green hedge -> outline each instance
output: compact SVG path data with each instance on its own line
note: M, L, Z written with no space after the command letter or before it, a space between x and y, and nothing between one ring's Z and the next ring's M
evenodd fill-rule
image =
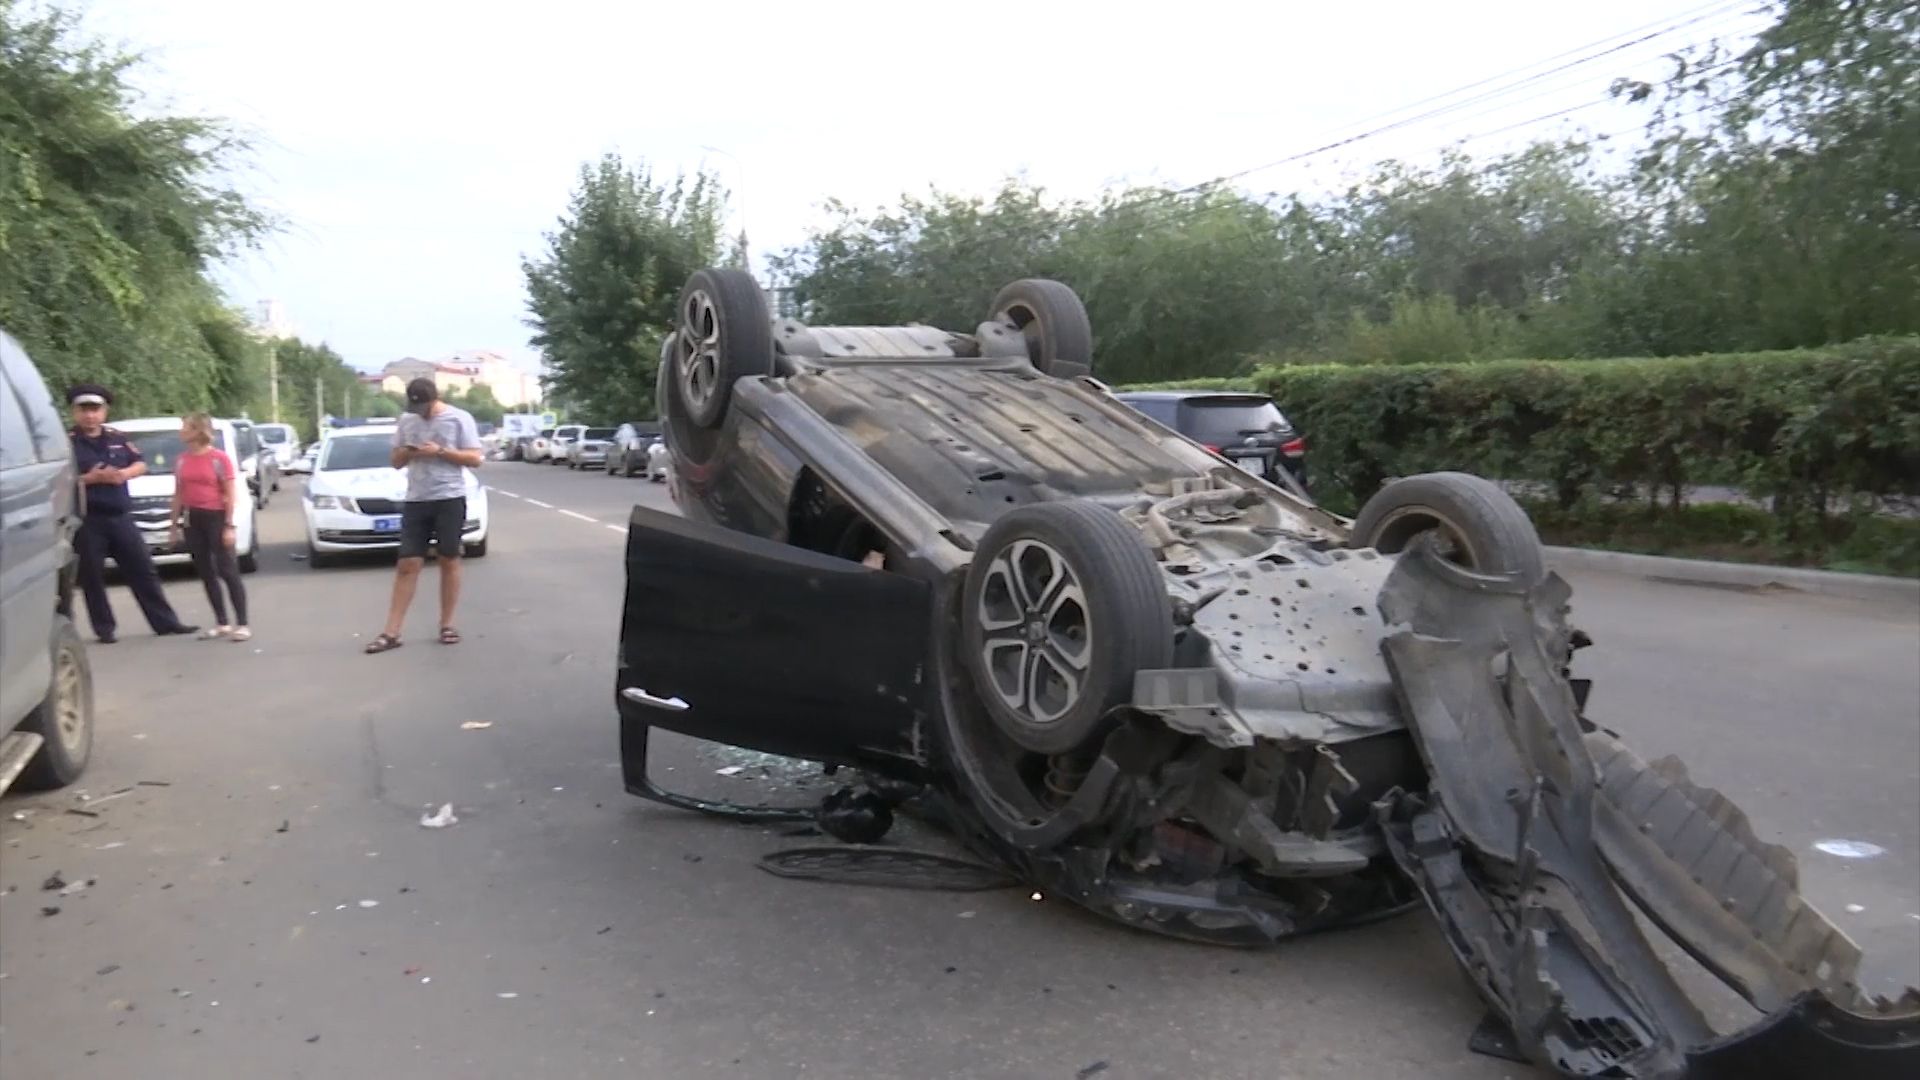
M1315 494L1331 508L1348 512L1389 477L1442 469L1461 469L1497 478L1538 482L1561 508L1570 509L1624 488L1678 511L1686 487L1730 485L1772 505L1778 540L1800 537L1816 546L1829 508L1848 505L1855 496L1920 495L1920 336L1863 340L1821 349L1654 359L1498 361L1451 365L1261 367L1250 380L1202 380L1184 385L1200 388L1257 388L1272 394L1308 439Z

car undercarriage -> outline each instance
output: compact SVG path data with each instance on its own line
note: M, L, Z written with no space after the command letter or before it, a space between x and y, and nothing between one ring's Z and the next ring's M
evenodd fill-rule
M923 327L816 327L770 318L750 277L708 269L690 278L662 358L658 388L679 516L633 510L617 695L628 790L683 808L754 819L782 814L669 794L646 771L648 735L654 727L854 770L866 780L853 797L880 808L923 802L966 843L1024 881L1132 927L1210 943L1253 946L1426 907L1490 1012L1474 1046L1581 1077L1893 1077L1920 1073L1920 992L1889 1002L1857 988L1858 948L1799 895L1792 853L1762 842L1739 809L1668 760L1646 764L1586 714L1590 686L1572 672L1587 637L1571 625L1571 589L1549 569L1531 522L1497 486L1464 473L1425 474L1388 484L1350 521L1238 469L1119 403L1092 376L1092 335L1077 297L1054 281L1010 284L970 335ZM1748 1002L1755 1019L1737 1031L1718 1030L1670 961L1679 955Z

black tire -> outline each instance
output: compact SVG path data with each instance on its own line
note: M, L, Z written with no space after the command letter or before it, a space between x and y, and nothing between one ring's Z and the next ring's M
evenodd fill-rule
M1025 339L1030 360L1038 371L1061 378L1091 374L1093 359L1093 334L1085 305L1070 286L1048 279L1021 279L1002 288L991 303L989 320L1010 323L1020 330Z
M71 784L84 770L90 757L94 728L93 696L90 667L85 647L71 619L55 615L51 638L54 672L46 697L27 717L21 728L40 734L45 742L15 780L23 790L49 790Z
M463 557L471 559L485 557L488 549L488 540L484 539L476 543L463 545Z
M1103 730L1113 709L1131 701L1136 671L1170 667L1173 653L1173 619L1164 579L1144 539L1118 514L1092 502L1064 501L1026 505L1008 512L989 528L979 544L965 583L961 621L965 659L986 709L1000 730L1025 750L1046 754L1064 753L1086 744ZM1053 671L1047 681L1064 686L1063 667L1079 666L1078 692L1050 693L1051 702L1040 700L1042 674L1031 643L1043 632L1049 649L1038 654ZM1064 594L1051 604L1030 604L1011 590L1040 584L1043 595L1062 585L1060 565L1064 564L1065 586L1078 589L1079 604ZM1075 665L1064 643L1083 642L1083 662ZM1017 647L1017 673L1003 659L988 660L990 649L1003 657ZM997 613L1002 624L996 633L987 623ZM1043 718L1034 711L1050 704L1056 706ZM1048 572L1044 581L1033 575L1038 569Z
M1349 547L1375 549L1387 554L1401 552L1419 535L1437 529L1447 558L1476 573L1492 575L1518 574L1530 585L1545 576L1545 555L1535 527L1522 508L1501 487L1479 476L1456 472L1438 472L1407 477L1388 484L1368 500L1354 521Z
M693 272L680 296L673 351L672 404L699 429L715 430L724 421L733 385L741 378L771 376L774 371L774 354L770 314L758 283L745 270L709 268Z

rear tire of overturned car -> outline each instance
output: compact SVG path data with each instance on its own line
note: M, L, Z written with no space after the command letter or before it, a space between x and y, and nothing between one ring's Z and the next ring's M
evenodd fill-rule
M1067 753L1096 738L1115 708L1131 701L1136 671L1169 667L1173 651L1171 607L1162 575L1142 537L1116 512L1089 502L1063 501L1027 505L1008 512L988 529L974 556L963 591L962 649L984 705L998 728L1023 750L1045 754Z
M1039 372L1061 378L1092 373L1093 334L1085 305L1071 287L1050 279L1021 279L1002 288L990 306L989 320L1013 324L1025 338L1029 358Z
M675 343L673 388L677 403L696 427L717 429L725 417L734 383L741 378L774 374L774 353L769 309L758 284L747 272L735 269L702 269L691 275L680 297Z
M41 735L45 742L19 775L16 782L24 790L49 790L70 784L81 775L90 757L94 721L93 700L90 667L82 640L70 617L55 616L51 645L53 675L46 698L29 714L22 727Z
M1436 472L1404 478L1390 483L1368 500L1354 521L1349 547L1370 548L1389 554L1401 552L1422 534L1434 533L1441 555L1471 571L1490 575L1518 574L1529 586L1545 576L1545 556L1536 529L1524 510L1499 486L1483 478L1466 473Z

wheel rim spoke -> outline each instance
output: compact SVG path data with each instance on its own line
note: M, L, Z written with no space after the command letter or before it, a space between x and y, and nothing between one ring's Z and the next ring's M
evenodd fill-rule
M679 363L683 392L691 405L703 406L715 391L719 378L719 317L711 300L704 291L696 291L689 296L682 315L682 324L677 333L681 352Z
M1012 542L988 562L975 616L983 633L982 657L995 691L1004 704L1038 725L1057 721L1078 703L1092 655L1090 628L1084 591L1066 559L1050 545L1029 538Z

